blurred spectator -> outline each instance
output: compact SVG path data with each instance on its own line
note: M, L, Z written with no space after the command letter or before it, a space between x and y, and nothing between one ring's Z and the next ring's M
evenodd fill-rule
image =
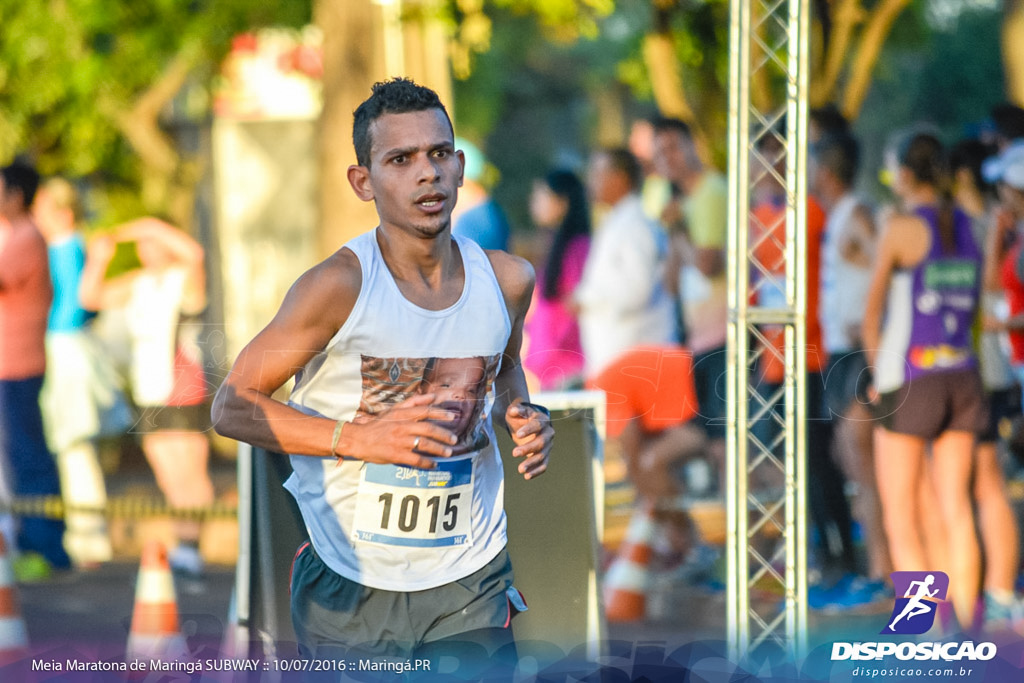
M870 366L874 367L876 476L894 571L936 567L948 573L950 598L962 629L971 627L981 579L979 542L975 529L972 489L974 436L985 428L987 411L970 332L977 310L982 259L971 230L970 218L943 196L946 168L942 144L929 133L912 134L887 155L894 191L904 206L884 221L861 333ZM933 488L934 508L920 492ZM937 534L927 530L937 521L942 525Z
M709 453L720 472L724 474L726 399L726 326L728 313L725 251L727 235L728 191L725 176L701 163L689 125L677 119L662 118L655 121L654 160L659 173L670 181L679 194L666 208L662 215L662 222L672 234L672 246L666 285L681 298L686 344L694 355L694 375L701 420L709 440Z
M645 213L654 220L659 220L665 207L672 198L672 188L670 182L665 178L658 174L654 162L654 125L651 119L642 118L634 121L631 126L628 142L628 147L640 163L643 171L643 180L641 184L640 194Z
M652 543L655 554L654 568L665 570L676 580L698 580L702 572L708 571L718 556L717 551L701 543L698 530L688 512L678 504L677 497L684 487L683 464L703 455L706 441L702 428L693 422L697 409L692 370L692 355L683 347L642 345L629 350L613 359L599 374L588 381L588 386L605 391L607 398L607 438L619 445L637 495L634 517L652 511L658 534Z
M65 179L53 178L42 184L33 204L33 215L48 244L50 272L54 293L46 334L46 374L41 399L48 444L57 455L57 464L67 509L65 547L77 566L90 566L112 558L104 511L107 499L103 473L98 460L95 441L100 434L119 434L131 425L131 414L117 385L113 368L109 366L106 354L89 329L95 314L80 307L78 292L85 258L84 240L77 228L79 205L75 188ZM76 512L75 507L99 509L95 512Z
M510 231L507 219L501 207L491 198L485 182L487 162L479 148L467 140L455 138L456 148L462 150L465 156L463 183L460 189L457 207L452 214L452 234L470 238L486 249L508 250Z
M1002 153L1011 147L1024 147L1024 108L1008 103L1002 103L992 108L990 115L995 131L994 141L998 151ZM1000 163L997 157L991 157L982 167L984 180L990 183L997 183L1000 178Z
M14 496L43 496L60 495L58 472L45 441L39 399L45 372L45 331L53 293L48 270L46 244L31 218L29 210L38 187L39 177L35 169L24 163L16 162L0 170L0 461L0 503L9 504ZM3 531L10 547L22 552L15 560L15 573L23 580L43 578L51 568L68 568L71 562L62 545L64 521L25 516L16 535L12 520L5 518Z
M885 581L892 570L874 475L873 426L870 414L857 398L858 381L867 367L860 333L877 238L872 212L855 193L854 186L860 163L860 146L850 133L833 133L822 138L812 149L810 180L812 191L827 212L821 251L820 296L816 312L821 323L822 341L829 362L825 371L824 415L834 426L832 452L848 476L857 483L857 493L853 501L854 511L864 533L868 564L867 573L871 579Z
M846 479L833 456L831 445L833 432L826 406L824 369L827 361L819 318L820 280L825 213L814 197L808 197L806 214L806 307L805 311L806 417L809 516L815 531L815 557L822 576L808 592L810 607L836 609L850 608L876 600L885 586L859 577L853 540L852 514L845 492ZM752 209L751 240L755 257L767 272L755 288L758 306L784 309L789 306L785 293L787 233L785 188L783 182L786 177L786 150L779 137L770 133L759 140L752 166L753 182L759 189L760 200ZM762 384L759 390L763 397L775 396L784 379L785 338L783 326L762 326L762 332L769 349L762 357L759 367ZM780 416L763 419L756 427L764 443L776 443ZM781 401L773 410L780 413L784 408Z
M573 298L578 308L582 343L585 359L584 372L587 377L596 376L606 365L623 352L643 344L669 344L677 341L672 302L663 285L665 262L668 250L668 241L663 229L645 215L637 191L643 173L634 156L624 148L598 150L592 155L588 172L588 189L595 204L609 208L600 223L586 262L582 278Z
M125 305L131 340L131 391L141 416L135 428L142 434L142 448L154 472L157 483L171 507L200 509L213 503L214 491L207 469L209 444L206 433L210 426L208 389L194 332L197 327L184 321L201 313L206 304L203 247L181 231L155 218L143 218L129 223L92 241L80 289L81 304L92 311ZM176 525L179 543L169 557L173 569L197 576L203 569L199 552L200 524L195 521L179 521ZM141 267L110 279L104 278L118 242L134 242Z
M584 359L578 322L571 305L571 298L581 278L590 246L590 212L583 184L572 171L555 170L534 183L530 201L530 211L534 224L549 236L546 262L538 274L534 297L526 325L529 348L523 360L524 367L537 378L540 390L558 390L581 383Z
M1014 590L1020 563L1019 528L1013 510L1009 503L997 448L999 420L1019 416L1021 411L1020 381L1024 378L1024 263L1021 234L1024 223L1024 146L1009 146L990 166L1001 201L993 212L985 247L984 320L979 352L984 381L990 392L990 420L977 448L974 489L981 539L986 562L983 583L986 628L993 630L1009 626L1024 632L1024 609ZM1008 335L1011 377L1008 386L1003 367L1002 345L996 335Z

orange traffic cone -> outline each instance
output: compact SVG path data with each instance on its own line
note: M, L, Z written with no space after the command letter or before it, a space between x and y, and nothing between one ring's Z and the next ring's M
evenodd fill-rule
M606 572L603 592L606 618L612 622L636 621L642 619L646 612L646 594L649 582L649 567L652 556L651 544L656 532L657 525L650 510L643 506L634 511L618 554Z
M187 659L188 651L184 638L179 630L175 591L166 549L159 541L153 540L146 545L143 551L140 570L137 581L135 601L126 653L127 659Z
M8 557L3 534L0 532L0 666L4 666L24 658L27 654L28 647L27 630L19 608L16 592L14 574Z

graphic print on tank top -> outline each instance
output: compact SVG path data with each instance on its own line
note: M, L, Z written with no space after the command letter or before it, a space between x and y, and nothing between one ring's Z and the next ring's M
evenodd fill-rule
M950 254L943 254L937 226L939 220L934 207L921 207L916 212L932 230L932 244L928 258L915 270L913 282L914 317L908 355L911 379L923 373L961 369L974 365L971 331L977 308L979 293L981 255L974 241L966 215L958 211L954 214L954 229L955 251Z
M450 458L435 457L437 468L430 470L387 464L367 463L361 471L352 536L353 542L401 546L432 547L472 545L471 508L473 497L473 467L475 454L488 445L484 410L499 367L500 354L488 357L440 358L378 358L363 355L361 364L362 394L356 420L361 415L376 415L416 394L434 394L433 405L447 409L455 416L451 421L437 423L457 434L458 439Z

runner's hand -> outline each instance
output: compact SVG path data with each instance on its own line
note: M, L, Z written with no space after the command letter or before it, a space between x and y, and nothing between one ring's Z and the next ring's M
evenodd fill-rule
M548 416L529 406L513 403L506 410L505 421L512 439L516 446L512 452L513 457L525 459L518 466L518 471L528 480L540 475L546 471L549 454L555 433Z
M376 415L360 415L342 427L337 454L352 457L366 462L402 465L424 469L434 469L436 465L433 459L424 456L449 457L458 438L453 432L431 421L447 422L457 418L449 410L431 405L435 398L434 394L419 394L411 397Z

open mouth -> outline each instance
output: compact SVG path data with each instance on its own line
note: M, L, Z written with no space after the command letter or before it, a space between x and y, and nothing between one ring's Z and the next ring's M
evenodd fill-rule
M417 199L415 203L422 208L430 210L437 209L443 206L446 196L442 194L429 194L431 195L426 195Z

